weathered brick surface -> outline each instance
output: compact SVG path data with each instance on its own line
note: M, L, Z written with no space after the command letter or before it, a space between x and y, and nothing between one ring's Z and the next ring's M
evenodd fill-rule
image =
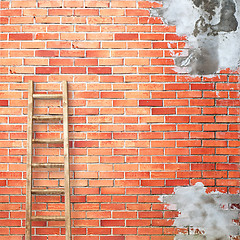
M239 72L226 70L209 78L184 74L177 74L174 70L173 54L182 52L186 42L185 37L176 36L174 26L168 26L159 18L150 17L149 10L153 7L161 7L160 3L138 0L104 0L100 1L88 0L46 0L16 1L0 1L1 23L0 109L0 240L24 240L25 216L27 121L27 89L29 80L36 81L35 92L61 92L61 80L69 81L69 128L71 163L72 224L73 240L172 240L177 232L172 225L172 214L164 211L163 204L158 201L158 196L164 194L172 194L175 186L189 186L201 181L208 189L236 195L239 190ZM38 196L33 198L33 209L38 214L46 215L49 211L58 216L64 208L64 198L57 196ZM33 226L35 239L48 240L63 239L64 229L63 222L54 223L36 222ZM38 145L34 152L34 162L57 162L63 160L63 150L61 145ZM58 169L48 174L45 170L37 169L33 175L33 186L55 187L64 186L63 175ZM62 129L60 122L49 124L39 123L34 126L35 136L43 139L47 136L51 138L60 137ZM50 102L36 101L35 114L61 114L61 102L55 100Z

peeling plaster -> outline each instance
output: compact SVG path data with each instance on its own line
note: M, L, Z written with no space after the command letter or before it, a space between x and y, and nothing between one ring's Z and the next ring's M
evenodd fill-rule
M235 236L239 234L239 227L235 224L233 224L233 219L237 219L239 210L230 208L228 207L233 203L239 203L240 198L238 195L234 195L222 194L218 192L213 192L209 194L206 193L206 189L203 184L199 182L194 185L196 186L184 187L179 187L175 188L175 195L159 198L160 202L163 198L165 203L169 204L169 209L173 209L177 210L181 213L175 220L174 225L177 227L189 227L190 235L176 235L175 240L197 239L212 240L224 240L231 239L228 237L235 235Z
M186 69L190 74L207 75L216 73L223 69L229 68L235 71L240 65L240 0L163 0L163 8L153 9L151 11L151 15L157 17L163 17L165 24L176 25L176 33L181 36L183 35L187 36L189 43L189 50L187 56L176 57L176 61L177 69Z

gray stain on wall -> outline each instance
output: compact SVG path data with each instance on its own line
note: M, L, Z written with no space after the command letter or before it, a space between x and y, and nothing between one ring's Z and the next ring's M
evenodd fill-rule
M238 26L238 24L237 20L235 16L236 10L236 5L234 1L232 0L223 0L221 4L220 5L220 0L210 0L212 1L206 0L202 1L198 0L193 0L193 4L203 12L207 12L207 17L201 16L199 20L196 22L195 26L194 35L196 36L202 32L208 32L208 35L218 35L219 32L227 32L236 31ZM216 14L216 8L218 8L221 7L220 14L220 20L218 24L213 25L212 26L211 21Z
M162 9L152 9L152 15L163 17L164 21L168 24L176 25L178 35L186 35L188 38L190 47L187 56L180 56L176 57L176 66L187 69L190 74L207 75L215 73L224 68L230 68L234 70L239 67L240 57L240 32L238 23L240 20L240 0L164 0Z

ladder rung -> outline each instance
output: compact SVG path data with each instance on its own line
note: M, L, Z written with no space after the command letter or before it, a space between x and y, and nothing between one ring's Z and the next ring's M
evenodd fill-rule
M32 189L32 194L41 195L46 195L44 194L49 195L58 195L63 194L65 193L64 189Z
M61 94L33 94L33 98L36 99L62 99L63 95Z
M32 166L32 168L64 168L64 163L33 163Z
M55 120L63 120L63 115L48 115L44 116L33 116L33 120L37 121L41 121L45 120L43 121L50 120L48 121Z
M65 142L61 139L33 139L32 142L35 143L54 143L59 144L57 143L61 143Z
M63 216L32 216L31 219L31 221L65 221L65 217Z

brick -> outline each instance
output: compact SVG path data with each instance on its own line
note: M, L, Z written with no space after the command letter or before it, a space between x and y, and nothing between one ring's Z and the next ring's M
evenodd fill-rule
M105 49L122 49L126 48L126 43L124 42L102 42L102 48Z
M203 156L203 162L226 162L227 161L227 157L225 156Z
M159 3L152 3L150 2L140 1L138 5L140 9L141 8L146 8L157 7L161 7L161 4Z
M190 134L190 138L195 138L206 139L204 138L208 139L211 138L215 138L214 132L193 132Z
M0 72L3 73L7 74L8 72L8 67L0 67Z
M149 115L150 113L150 109L146 108L136 108L138 109L134 108L126 108L126 115Z
M139 10L133 9L134 10L130 9L127 9L126 12L126 16L149 16L149 14L150 14L148 10L143 10L137 9Z
M57 50L36 50L35 52L35 56L38 57L55 57L59 56L59 51Z
M63 40L85 40L85 34L81 33L61 33L60 35L60 39Z
M38 7L41 8L57 8L62 7L62 2L58 0L54 0L48 1L44 0L40 0L38 3Z
M176 93L174 92L153 92L152 94L152 98L156 99L154 98L161 98L159 99L165 98L163 99L168 98L175 98L176 97Z
M100 26L90 25L78 25L80 26L76 26L76 31L79 32L100 32ZM85 42L84 45L86 45Z
M86 18L82 17L69 17L71 16L67 17L63 16L62 19L62 23L65 24L69 23L82 24L86 24Z
M204 124L204 131L226 131L227 129L227 125L225 124Z
M111 2L111 6L114 8L135 8L136 6L136 2L134 1L120 1L114 0Z
M190 105L193 106L214 106L214 100L212 99L213 100L209 99L205 99L197 100L193 99L191 100L190 101Z
M152 124L152 131L172 131L176 130L176 126L174 125L169 125L163 124L165 125L157 124L158 125Z
M116 74L130 74L137 73L137 68L135 67L114 67L113 69L113 73Z
M224 179L216 179L216 185L221 186L239 186L239 180Z
M60 24L60 17L51 17L47 16L45 17L36 17L36 23L47 24L56 24L56 23ZM56 27L50 27L53 29ZM59 25L58 26L59 28Z
M34 41L36 42L23 42L21 43L21 47L24 49L40 49L45 47L45 43L43 42L38 42Z
M109 67L89 67L88 69L88 73L91 74L110 74L112 73L112 69Z
M5 9L7 10L4 9L2 10L0 10L0 15L3 16L21 16L21 10L19 9Z
M51 32L73 32L73 26L63 25L49 25L47 28L48 31ZM79 37L75 39L83 38L85 36L79 36L81 37L77 36ZM64 40L65 40L64 37L61 36L60 38ZM69 36L70 40L71 40L71 37L73 36ZM69 40L69 39L65 39L68 40ZM69 45L70 47L70 44Z
M90 180L89 182L89 186L96 186L94 187L99 186L113 186L113 181L111 180Z
M33 35L29 33L30 34L26 33L20 33L16 34L9 34L9 39L10 41L21 40L33 40Z
M36 70L36 74L58 74L59 72L59 68L57 67L37 67Z
M188 123L189 121L189 117L187 116L166 116L165 119L166 122L169 123Z
M191 122L197 122L202 123L215 122L214 117L215 116L191 116Z
M143 187L147 186L151 186L153 187L156 186L154 187L159 186L164 186L164 180L141 180L141 186L145 186ZM146 217L150 217L147 213Z
M9 103L8 100L0 100L0 106L8 106Z
M0 39L1 41L6 40L7 40L8 36L9 35L2 33L4 34L0 34ZM1 56L4 57L4 56L7 57L6 51L2 51L1 49ZM2 49L4 47L4 43L1 47ZM5 44L6 46L6 43ZM3 54L4 53L6 54Z
M86 3L86 7L91 8L108 8L109 6L109 2L107 1L87 1Z
M170 41L179 41L186 40L186 36L179 36L176 34L166 34L165 39L165 40Z
M140 50L139 52L139 56L142 57L162 57L163 55L163 51L161 50Z
M54 48L58 49L61 48L59 49L63 48L64 50L64 48L68 49L66 48L71 48L71 43L66 41L62 41L60 42L47 42L47 48Z
M26 9L28 8L24 9L23 7L23 16L46 16L47 14L47 9Z
M0 4L0 8L8 8L9 6L9 2L7 2L1 1Z
M47 66L48 64L48 59L43 59L31 58L27 58L25 59L24 60L24 65L40 66L42 65L43 66Z
M214 108L210 107L212 108L203 108L203 112L204 116L206 114L216 115L219 114L224 115L222 114L227 114L227 108Z
M136 57L138 56L138 52L135 50L128 50L127 52L123 50L112 50L111 55L113 57ZM128 65L130 64L125 64Z
M86 56L90 58L95 57L100 58L98 57L102 58L101 57L103 58L110 57L110 52L107 50L87 50L86 52Z
M66 16L70 15L70 17L73 13L73 10L71 9L49 9L48 12L49 15L57 16L61 15L62 16Z
M141 73L147 74L145 73L152 74L162 74L163 72L163 67L139 67L139 73L143 74Z
M162 106L163 105L163 101L161 100L139 100L139 106Z
M83 16L98 16L99 14L99 10L97 9L77 9L75 10L74 11L74 16L78 15Z
M110 66L119 65L123 65L123 59L99 59L99 63L100 67L102 64L102 66L107 65L112 65Z
M2 33L7 32L20 32L20 25L12 25L8 26L6 25L2 25L1 27L1 31ZM16 35L18 35L17 33Z
M151 64L154 65L174 65L174 63L173 59L151 59Z
M88 20L89 24L111 24L112 22L112 17L89 17Z
M89 83L88 85L87 83L87 89L90 90L111 90L111 85L109 84L93 84Z
M227 98L227 92L223 92L209 91L204 91L203 93L203 97L206 98L220 98L218 97L223 98Z
M191 154L196 155L200 155L198 154L203 155L213 155L215 152L215 150L210 148L193 148L195 149L191 149Z
M240 100L216 100L216 106L240 106Z
M191 90L214 90L215 88L214 83L211 83L207 84L209 83L198 84L192 83L191 86Z
M111 139L112 138L112 134L110 133L88 133L88 139Z
M32 73L33 75L34 71L34 68L30 67L11 67L10 69L10 73L13 74L27 74Z
M116 234L123 234L128 235L133 234L137 234L137 228L129 228L131 229L123 228L117 228L113 230L113 233Z
M169 115L176 114L176 109L174 108L156 108L152 109L152 115L166 115L171 114Z
M125 238L125 236L102 236L101 235L100 240L124 240Z
M17 227L21 226L21 220L16 220L8 219L8 221L2 219L1 221L0 219L1 226L8 226L15 227L19 226ZM9 208L9 210L15 210L17 210L13 208L11 209ZM2 207L4 204L1 204ZM4 209L6 208L2 208L0 209ZM14 205L13 203L12 205Z
M115 40L119 41L120 40L138 40L138 34L132 33L116 33L115 36Z
M14 50L10 51L10 56L13 57L33 57L34 55L34 51L30 50L21 51L17 50Z
M83 1L82 0L80 1L68 1L64 2L64 7L67 8L82 8L83 6Z
M20 65L21 65L22 61L23 60L19 59L15 58L17 59L11 58L7 59L1 59L1 65L4 66L10 66L15 65L13 66Z
M166 84L165 86L165 90L188 90L189 88L189 84L183 84L177 83L179 84Z
M25 24L33 24L34 22L34 18L32 17L13 17L11 18L10 19L10 23L13 24L22 24L20 23Z
M125 29L126 28L122 25L116 25L118 26L114 25L105 25L107 26L102 26L101 30L103 31L101 32L123 32Z
M97 66L98 64L98 60L96 59L76 59L75 62L75 66ZM69 54L67 53L63 54L66 56L67 55L81 55L80 56L82 55L77 53L77 52L75 53L69 53ZM84 52L82 54L84 57ZM75 56L77 57L79 56Z
M189 184L189 180L166 180L166 186L188 186Z
M115 185L118 186L125 186L123 187L130 186L139 186L139 180L115 180Z
M59 58L57 59L50 59L49 61L49 65L52 66L72 66L73 64L73 59L65 59Z

